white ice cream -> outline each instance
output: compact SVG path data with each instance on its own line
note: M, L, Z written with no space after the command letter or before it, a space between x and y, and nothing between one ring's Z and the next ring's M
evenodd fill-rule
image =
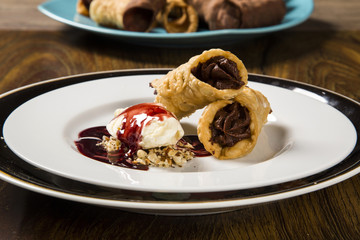
M141 133L142 136L139 145L144 149L166 146L175 144L183 137L184 133L183 129L180 123L175 117L169 117L162 120L156 118L152 118L148 124L144 124ZM124 116L120 114L126 109L117 109L114 114L116 117L106 126L107 130L113 137L117 138L117 134L118 130L122 128L123 120Z
M126 108L123 109L121 108L115 110L114 115L115 118L110 121L107 125L106 128L110 135L114 137L115 138L117 138L117 132L120 128L121 130L123 120L123 116L120 115Z

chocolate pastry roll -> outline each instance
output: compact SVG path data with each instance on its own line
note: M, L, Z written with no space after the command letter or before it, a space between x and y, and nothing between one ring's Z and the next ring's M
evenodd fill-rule
M91 0L79 0L77 1L77 5L76 9L78 13L85 16L89 16L89 11L90 3L93 1Z
M197 31L199 21L197 13L193 7L189 5L183 0L167 0L166 5L158 16L158 21L165 29L169 33L182 33L193 32Z
M90 6L90 17L96 22L101 25L118 28L130 31L145 32L150 31L156 24L156 16L161 10L165 6L166 0L97 0L93 0Z
M170 111L174 113L178 119L188 116L197 110L202 108L212 102L221 99L230 99L238 95L246 85L248 76L247 71L242 61L230 52L219 49L211 49L191 58L188 62L181 65L161 78L153 80L150 85L155 89L156 97L155 102L160 103Z
M267 121L267 117L271 110L270 105L266 97L258 91L257 91L247 87L237 96L231 100L219 100L208 105L205 109L198 123L197 132L200 142L204 144L205 149L218 159L232 159L241 157L246 155L252 151L256 144L258 137L263 126Z
M253 28L273 25L281 22L286 13L286 8L284 0L210 0L206 1L202 0L188 0L189 4L194 6L198 13L200 18L207 24L210 30L224 29Z

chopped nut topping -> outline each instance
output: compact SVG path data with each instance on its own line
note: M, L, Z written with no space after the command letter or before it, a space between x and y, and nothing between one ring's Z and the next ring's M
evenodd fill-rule
M144 149L139 149L135 155L133 162L133 164L144 165L150 165L158 167L173 167L177 166L181 167L189 160L193 159L194 155L191 149L193 148L191 144L179 142L177 145L167 146L158 148ZM102 142L98 144L103 147L108 152L113 152L118 151L121 145L121 142L115 138L111 136L111 137L104 136Z
M103 140L97 145L103 146L106 151L109 152L113 152L119 150L120 146L121 146L121 142L117 140L117 139L112 136L108 137L107 136L103 136Z

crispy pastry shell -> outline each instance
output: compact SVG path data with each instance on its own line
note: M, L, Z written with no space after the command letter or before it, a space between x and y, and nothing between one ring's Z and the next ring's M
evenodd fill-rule
M79 14L83 15L88 17L89 16L89 12L85 5L84 5L82 0L78 0L77 3L76 9Z
M185 117L190 115L198 109L200 109L212 102L223 99L231 99L238 95L243 89L247 83L248 73L242 61L230 52L219 49L211 49L191 58L188 62L181 65L177 68L171 71L166 75L161 78L152 81L151 86L156 89L157 95L154 102L160 103L166 107L170 111L174 113L178 119ZM191 73L191 69L195 67L200 63L205 62L214 56L223 56L226 58L235 62L239 71L242 80L244 84L240 89L228 89L220 90L215 88L207 83L200 80Z
M124 28L123 19L124 12L126 8L130 1L131 0L124 0L120 1L114 0L93 0L90 6L90 16L92 20L101 25L122 29Z
M200 142L204 144L205 149L218 159L232 159L242 157L250 153L255 146L259 135L263 126L267 121L267 117L270 111L270 105L266 97L260 92L247 87L246 86L240 94L233 99L229 100L219 100L208 105L203 112L198 124L197 132ZM227 105L235 102L235 101L240 103L244 107L248 109L251 121L250 124L251 137L240 141L231 147L223 147L218 144L211 141L212 132L210 127L213 122L216 113Z
M163 26L168 33L176 33L193 32L197 31L199 19L196 11L191 5L187 4L185 0L167 0L166 5L157 18L159 23ZM175 11L181 12L181 15L174 19L170 19L173 17L171 13Z

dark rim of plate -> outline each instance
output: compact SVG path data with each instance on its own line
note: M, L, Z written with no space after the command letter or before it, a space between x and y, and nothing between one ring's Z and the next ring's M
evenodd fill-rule
M229 201L258 198L297 190L305 188L321 183L325 182L350 172L359 167L360 155L359 131L360 125L360 104L351 99L331 91L311 85L306 84L295 81L268 76L252 74L249 74L249 81L262 83L292 90L300 88L311 92L326 100L327 104L337 109L345 115L352 123L355 126L357 134L357 141L354 149L345 159L336 165L324 171L318 173L311 176L279 184L256 188L226 191L191 193L164 193L124 190L99 186L85 183L69 179L46 172L27 163L17 156L7 146L1 133L0 163L0 174L5 175L16 182L21 182L36 188L40 187L49 190L55 191L62 194L66 193L74 196L91 198L103 200L110 200L130 202L153 203L195 203ZM10 113L23 103L41 94L70 85L104 78L137 75L160 74L166 74L170 69L145 69L141 70L123 70L102 72L72 76L46 81L26 86L0 95L0 115L1 129L3 129L4 122Z

